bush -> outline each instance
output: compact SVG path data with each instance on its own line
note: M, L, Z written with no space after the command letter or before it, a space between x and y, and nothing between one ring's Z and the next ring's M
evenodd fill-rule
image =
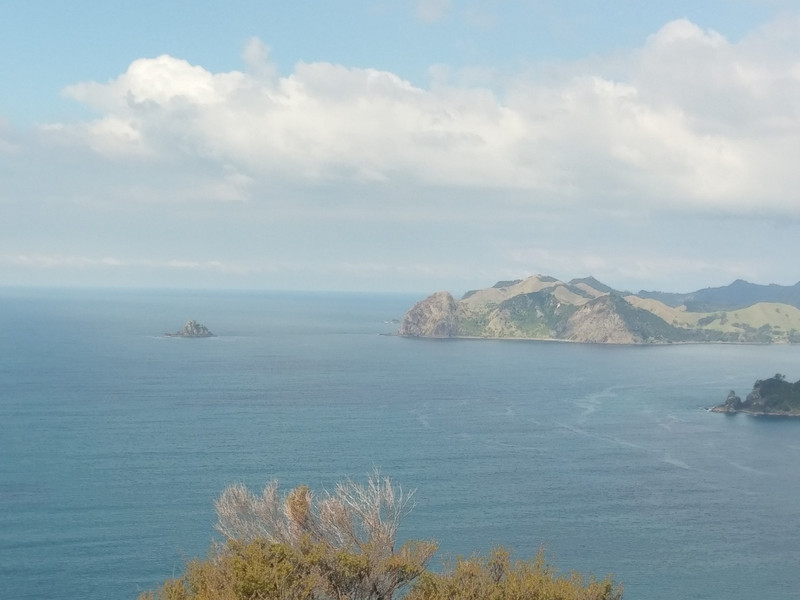
M542 551L531 561L517 561L512 565L508 551L498 547L488 558L474 557L467 559L459 558L454 567L441 574L425 572L405 600L608 600L621 600L622 588L615 585L610 577L600 582L592 578L587 583L580 574L575 573L565 576L559 575L545 562Z
M544 560L541 552L532 560L511 563L507 550L496 549L489 558L459 559L453 567L440 574L427 571L425 566L438 547L431 541L410 541L396 549L396 531L402 517L407 514L413 494L405 494L376 472L364 486L349 480L338 485L335 492L317 500L306 486L299 486L281 498L276 481L268 485L260 496L253 495L242 485L228 487L215 503L218 519L217 529L227 538L225 543L213 546L208 559L190 561L181 577L168 580L158 590L142 594L139 600L392 600L395 593L416 581L406 598L417 600L619 600L623 593L610 579L585 581L580 575L559 576Z

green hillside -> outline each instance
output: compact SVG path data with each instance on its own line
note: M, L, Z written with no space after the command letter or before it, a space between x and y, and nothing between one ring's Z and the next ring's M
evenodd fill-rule
M552 277L539 275L522 280L500 281L488 288L472 290L456 301L447 293L448 303L432 307L430 298L420 302L405 317L397 334L416 336L422 331L446 332L445 337L561 339L570 341L600 343L665 343L688 342L765 343L800 343L800 308L788 304L760 299L778 296L790 298L795 287L759 286L738 281L725 288L711 288L684 295L649 292L638 295L618 291L590 277L563 282ZM735 305L729 310L698 311L691 308L699 305L698 296L707 306L714 297L717 304ZM747 306L735 306L736 298L757 300ZM437 303L441 303L443 292L437 295Z

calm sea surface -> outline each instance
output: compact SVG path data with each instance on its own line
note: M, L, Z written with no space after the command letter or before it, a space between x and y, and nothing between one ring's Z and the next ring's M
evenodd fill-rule
M800 421L714 414L702 409L723 401L730 388L746 394L755 380L779 372L800 379L800 347L696 345L653 347L615 347L515 341L445 341L405 339L384 335L417 297L389 295L34 290L0 289L0 595L5 599L132 599L182 570L185 559L204 555L214 535L213 501L228 483L243 481L255 489L277 477L286 488L304 482L319 491L348 476L363 480L375 465L406 488L417 488L417 505L400 530L405 538L437 538L441 545L433 566L450 556L506 545L519 557L531 557L541 545L558 568L613 576L625 585L625 599L797 600L800 588ZM162 332L179 330L192 317L219 335L209 339L165 338Z

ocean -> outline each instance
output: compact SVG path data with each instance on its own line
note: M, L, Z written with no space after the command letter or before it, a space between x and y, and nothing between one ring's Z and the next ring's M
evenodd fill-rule
M215 536L213 502L227 485L242 481L256 491L276 477L285 490L302 482L319 492L348 477L362 481L376 467L406 489L416 489L416 505L400 527L401 538L437 539L441 546L431 565L434 569L456 557L505 545L517 558L530 558L541 548L559 570L615 576L629 600L753 600L796 600L800 595L800 420L708 413L705 408L724 401L730 388L745 396L755 380L780 372L792 380L800 379L800 346L678 345L632 347L522 341L404 339L392 335L398 317L420 297L409 295L0 288L0 595L7 600L70 598L86 600L130 599L181 572L187 559L204 556ZM206 339L168 338L162 333L179 330L188 319L197 319L218 336Z

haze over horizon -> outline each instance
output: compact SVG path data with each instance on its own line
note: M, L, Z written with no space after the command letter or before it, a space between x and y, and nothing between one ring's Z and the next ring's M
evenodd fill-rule
M800 7L795 0L684 0L656 5L618 0L600 6L588 1L374 0L314 3L145 1L109 4L89 0L73 5L54 2L14 3L4 8L0 34L0 64L7 91L0 103L0 285L31 285L385 291L469 290L539 273L567 280L591 275L615 289L687 292L736 280L790 285L800 280L798 230L800 214Z

